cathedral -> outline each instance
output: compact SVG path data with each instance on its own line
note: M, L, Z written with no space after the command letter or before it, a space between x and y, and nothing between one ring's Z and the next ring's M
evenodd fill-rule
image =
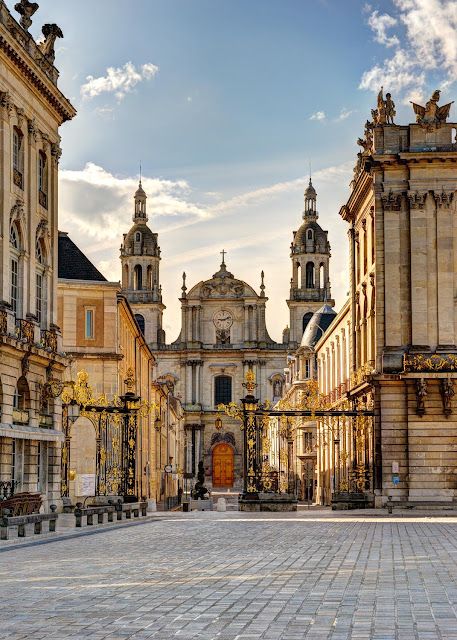
M310 179L304 195L305 203L300 229L294 232L290 250L292 273L289 298L290 324L284 331L282 344L272 341L267 329L264 275L261 271L259 290L234 276L226 264L225 251L221 251L222 261L214 274L206 280L188 287L185 272L181 289L181 330L176 340L167 345L162 325L164 307L160 282L160 265L161 255L157 234L148 227L147 196L140 183L134 197L133 225L123 239L121 247L122 289L134 312L138 324L158 360L159 376L182 402L185 411L186 463L186 478L195 477L199 461L203 460L207 486L214 489L238 491L242 485L242 434L237 419L219 415L218 404L236 402L246 394L243 384L247 370L251 369L255 372L257 384L256 394L260 401L276 402L283 395L284 371L288 353L296 349L313 314L325 304L332 305L329 274L330 245L325 231L318 225L317 195Z

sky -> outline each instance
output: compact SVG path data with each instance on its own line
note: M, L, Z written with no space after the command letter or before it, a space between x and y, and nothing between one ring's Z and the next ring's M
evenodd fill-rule
M186 271L188 288L218 271L223 248L230 272L259 290L261 269L265 272L268 329L273 339L279 340L288 320L287 300L291 274L290 247L292 232L302 224L303 194L310 171L318 196L319 223L328 231L332 249L331 282L337 309L343 305L348 289L347 224L339 218L339 209L346 201L358 149L356 142L375 103L380 86L391 92L397 108L398 125L415 121L409 99L424 103L434 89L441 87L443 103L457 98L457 0L385 0L369 3L353 0L83 0L77 2L42 0L30 32L39 39L42 23L58 23L65 36L56 45L56 65L60 72L59 87L79 111L75 119L61 127L63 153L60 166L59 224L110 281L120 279L119 246L132 224L133 202L141 162L143 186L148 195L149 226L158 234L162 252L161 281L165 306L164 325L169 343L179 335L181 272ZM15 2L6 0L11 11Z

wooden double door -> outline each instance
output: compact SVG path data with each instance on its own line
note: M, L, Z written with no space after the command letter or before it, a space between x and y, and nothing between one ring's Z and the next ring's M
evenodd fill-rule
M233 486L234 478L234 452L232 447L228 444L224 443L220 443L214 447L212 455L212 483L213 487L229 487Z

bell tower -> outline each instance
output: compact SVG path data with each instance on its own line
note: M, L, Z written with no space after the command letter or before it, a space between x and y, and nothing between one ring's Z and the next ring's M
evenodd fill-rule
M147 224L148 220L146 203L147 197L140 180L139 186L134 196L134 202L133 225L127 234L124 234L123 241L120 250L120 256L122 268L122 292L126 297L131 306L138 324L151 348L156 349L165 342L165 336L162 327L162 318L165 307L162 302L161 287L159 277L160 249L158 245L158 234L152 232Z
M318 217L317 204L317 194L310 177L309 183L304 193L304 210L302 216L303 222L298 231L294 231L291 246L292 277L290 284L290 295L287 301L290 313L290 342L292 346L299 344L306 326L314 313L325 303L330 306L334 306L334 302L331 298L329 273L330 247L328 240L328 232L323 230L317 222Z

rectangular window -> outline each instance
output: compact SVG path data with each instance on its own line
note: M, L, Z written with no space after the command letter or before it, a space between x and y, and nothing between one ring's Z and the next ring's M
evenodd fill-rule
M11 464L11 480L15 482L16 476L16 440L13 440L12 443Z
M307 359L306 358L305 365L305 378L310 378L310 361Z
M47 477L48 451L46 442L39 442L37 450L37 491L42 493L46 493Z
M232 398L232 378L229 376L224 376L222 375L215 378L215 406L222 403L227 404L231 402Z
M14 128L13 133L13 181L15 185L21 189L23 189L23 135L18 129Z
M14 257L11 261L11 292L10 290L11 296L11 303L14 313L16 313L18 309L18 293L19 295L18 288L18 262Z
M43 276L41 273L37 273L36 276L36 313L38 321L41 325L42 318L43 308Z
M88 339L93 339L94 337L94 310L92 309L85 309L85 338Z

